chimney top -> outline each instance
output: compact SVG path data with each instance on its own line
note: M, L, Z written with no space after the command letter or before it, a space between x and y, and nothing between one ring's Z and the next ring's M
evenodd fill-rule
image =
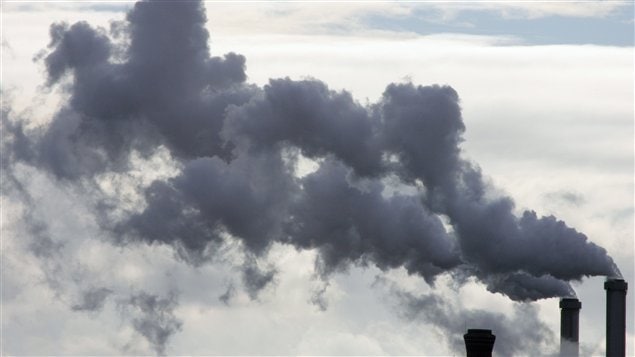
M495 335L493 335L491 330L487 329L468 329L467 333L464 335L464 339L466 347L467 357L491 357L493 348L495 341Z
M563 298L560 300L559 307L562 309L581 309L581 302L576 298Z
M627 286L628 284L623 280L625 279L608 279L604 284L605 291L606 290L620 290L625 291L627 290Z

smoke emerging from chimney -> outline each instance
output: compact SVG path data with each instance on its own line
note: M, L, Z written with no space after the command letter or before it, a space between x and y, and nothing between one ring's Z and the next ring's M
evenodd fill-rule
M246 83L245 57L234 53L211 57L203 3L195 1L179 3L145 1L135 4L124 22L107 30L84 23L51 25L51 43L41 58L46 68L48 87L63 87L69 98L41 131L29 131L5 118L7 152L13 153L1 164L10 170L17 161L44 169L62 182L84 184L104 173L123 173L134 169L133 153L145 157L166 148L180 170L177 176L144 186L145 209L114 218L102 204L102 227L118 236L118 242L141 242L172 245L186 261L196 265L208 259L211 249L229 235L241 241L249 255L262 255L275 242L320 252L316 271L324 277L347 265L372 263L382 269L402 267L432 284L439 274L450 273L460 281L470 276L479 279L493 292L503 293L516 301L575 295L568 281L599 275L620 275L608 252L554 216L541 217L531 210L515 216L511 197L490 197L491 190L478 165L462 158L460 146L465 129L457 92L449 86L419 86L411 83L389 84L378 102L364 106L354 100L350 93L333 91L320 80L271 79L263 88ZM273 279L273 273L258 273L246 265L244 282L251 296ZM300 178L295 172L302 156L320 164L316 171ZM395 179L414 190L391 192L386 179Z

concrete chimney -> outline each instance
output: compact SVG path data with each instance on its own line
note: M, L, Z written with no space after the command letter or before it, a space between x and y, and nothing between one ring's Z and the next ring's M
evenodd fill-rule
M575 298L564 298L560 300L561 318L561 329L560 356L568 356L575 357L579 356L579 314L581 307L581 302Z
M604 283L604 287L607 293L606 318L606 357L624 357L626 352L625 345L626 311L626 299L627 283L622 279L609 279Z
M495 340L495 335L493 335L491 330L485 329L468 329L467 333L464 335L465 345L466 345L467 357L491 357L494 344Z

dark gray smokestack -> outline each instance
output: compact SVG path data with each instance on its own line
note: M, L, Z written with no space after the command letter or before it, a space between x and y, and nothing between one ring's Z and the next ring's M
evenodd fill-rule
M491 357L494 344L495 340L495 335L493 335L491 330L483 329L468 329L467 333L464 336L465 343L466 347L467 357Z
M607 292L606 330L606 357L621 357L625 356L625 338L626 316L626 299L627 283L622 279L610 279L605 282L604 287Z
M561 316L561 335L560 356L579 356L579 314L581 307L581 302L575 298L564 298L560 300Z

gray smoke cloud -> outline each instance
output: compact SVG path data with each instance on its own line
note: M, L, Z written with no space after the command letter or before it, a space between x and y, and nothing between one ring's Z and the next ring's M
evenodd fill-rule
M21 211L20 220L17 225L21 228L16 238L24 245L26 250L37 258L42 267L44 282L54 291L58 298L63 285L59 278L64 268L63 250L64 242L53 239L48 224L37 210L38 203L29 190L16 174L14 168L17 159L21 154L21 150L28 146L28 138L25 133L21 122L13 122L9 119L12 113L4 108L2 119L3 128L2 139L2 168L0 172L0 177L2 184L0 189L2 193L4 207L10 207L16 211ZM16 150L7 150L13 148Z
M515 304L512 315L508 317L504 314L453 306L442 297L436 294L415 295L409 292L394 290L395 295L400 305L400 310L405 317L413 320L422 319L434 325L441 333L448 338L448 343L456 353L461 354L465 351L463 335L466 331L466 326L486 326L496 337L493 353L502 356L511 356L531 354L537 355L544 354L553 344L555 340L554 333L542 322L538 318L536 307L529 304Z
M162 297L144 292L140 292L129 297L128 299L120 301L119 303L126 316L131 318L134 329L145 338L152 346L158 355L165 355L165 350L169 339L172 335L181 330L182 322L174 316L173 310L177 305L177 295L171 294L166 297Z
M64 91L69 98L44 127L28 130L18 122L5 119L3 169L10 172L17 162L37 167L66 183L86 184L103 173L126 173L134 168L133 154L146 158L165 148L176 163L178 174L140 188L145 203L142 209L101 219L103 229L113 234L119 244L143 243L171 245L185 261L195 265L208 261L215 247L228 235L240 241L247 253L259 258L275 243L289 244L299 249L316 249L319 253L316 270L323 278L351 264L373 264L384 270L401 267L433 284L438 274L449 273L459 281L474 275L491 290L521 301L574 294L569 281L596 275L620 275L608 252L554 216L540 217L531 210L515 216L513 199L495 195L477 165L462 158L460 146L465 129L458 94L449 86L419 86L411 83L389 84L379 102L362 106L347 91L335 92L319 80L272 79L263 87L246 84L245 57L234 53L211 57L202 2L139 1L129 12L126 21L106 30L84 23L51 25L49 48L39 56L47 71L46 86ZM171 314L176 300L141 294L128 302L142 313L134 325L162 354L168 337L181 327ZM243 268L243 283L251 298L274 280L274 270L262 271L248 261ZM301 178L295 173L302 156L317 161L319 169ZM413 300L412 305L440 305L439 297ZM98 307L102 292L76 306ZM388 180L395 177L407 190L392 192ZM427 316L454 331L446 320ZM107 211L113 205L101 205L97 210ZM486 321L498 324L498 317Z
M227 287L226 291L218 297L219 301L228 306L230 302L233 297L234 297L236 293L236 289L232 282Z
M102 309L107 299L113 292L112 290L104 287L99 288L92 288L87 290L82 293L81 297L81 301L71 307L75 311L98 311Z
M159 146L167 146L173 155L183 158L220 156L227 158L230 149L219 137L226 109L231 105L240 105L248 100L256 89L245 84L245 57L232 53L219 57L209 57L208 34L204 27L205 20L204 9L199 1L176 5L164 2L138 2L128 14L126 23L113 28L109 34L105 29L94 28L83 21L72 25L57 24L51 25L49 51L40 54L47 71L47 84L51 87L71 80L65 88L70 94L69 101L56 115L49 126L34 144L35 157L31 160L53 172L58 178L73 179L108 171L125 171L131 150L148 156ZM126 35L127 41L114 41L110 39ZM122 53L123 60L116 60L115 53Z
M405 267L410 274L418 274L431 283L436 275L460 264L460 257L453 242L445 231L439 218L433 215L422 205L420 197L395 194L389 197L383 197L384 186L380 181L372 180L361 183L363 187L356 187L351 181L351 172L339 161L325 160L318 170L302 179L301 184L303 188L300 196L293 204L286 230L291 243L302 248L318 248L320 252L320 267L326 275L339 266L348 264L352 261L362 263L372 262L382 269Z
M114 41L115 35L81 22L71 25L53 24L48 52L42 54L50 87L67 80L70 100L57 112L47 127L31 134L14 124L8 128L16 159L44 168L62 180L78 180L106 172L124 172L130 169L132 152L150 155L162 146L183 166L176 178L156 181L144 190L146 208L108 225L122 241L142 241L173 245L183 258L196 264L205 260L209 245L227 234L239 239L248 251L261 255L274 242L289 243L301 249L317 248L324 275L348 264L374 264L383 269L403 267L433 283L435 275L455 269L479 277L491 291L503 293L518 301L571 294L570 281L593 275L615 275L619 273L605 250L555 217L539 217L531 210L515 216L513 199L488 195L491 190L477 165L462 158L460 145L464 128L457 92L447 86L416 86L412 83L388 85L380 101L366 107L356 102L348 92L335 92L318 80L274 79L262 88L246 84L245 57L233 53L210 58L204 11L201 2L171 3L146 1L137 3L115 34L128 36L128 41ZM300 155L319 161L319 170L301 178L294 174ZM394 176L417 192L388 194L384 178ZM115 61L113 53L125 53L124 61ZM448 220L451 230L445 228L441 218Z
M276 269L263 269L258 266L255 260L251 259L246 262L243 268L242 275L243 283L251 300L256 300L259 292L267 286L273 283L276 272ZM231 292L229 288L228 290L221 298L223 302L227 303L227 302L231 296ZM224 297L228 295L226 300Z

